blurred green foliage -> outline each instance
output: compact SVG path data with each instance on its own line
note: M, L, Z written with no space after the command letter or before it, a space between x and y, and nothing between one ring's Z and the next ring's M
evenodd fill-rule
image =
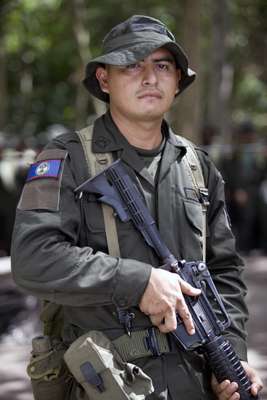
M10 1L2 0L0 4L0 46L2 50L2 61L5 66L5 75L2 69L1 101L6 103L6 117L0 129L12 133L35 134L45 129L50 124L61 123L70 127L75 127L76 103L77 90L83 74L83 67L74 34L73 13L74 0L30 0ZM232 118L239 121L249 114L261 129L267 128L267 13L266 0L229 0L229 30L227 34L227 62L231 65L233 72L233 84L230 101ZM90 34L90 51L92 56L99 54L103 37L108 30L117 23L133 14L146 14L159 18L169 26L180 39L183 35L183 27L184 7L187 0L171 0L167 2L160 0L129 0L125 2L118 0L80 0L86 8L84 19L86 28ZM202 0L201 26L202 60L204 72L211 46L211 24L212 20L211 5L213 0ZM87 115L94 113L93 104L88 94ZM208 95L205 91L208 86L204 81L202 97L203 103L207 101ZM205 105L201 119L205 122ZM209 80L209 74L204 78Z

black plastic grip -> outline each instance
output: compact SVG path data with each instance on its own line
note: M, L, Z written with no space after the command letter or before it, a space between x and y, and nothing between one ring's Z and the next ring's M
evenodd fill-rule
M253 396L250 391L251 387L251 383L239 359L228 340L226 340L222 337L217 337L209 343L203 346L203 350L206 358L211 368L211 369L219 383L225 380L229 380L231 382L236 382L238 385L238 391L240 395L240 400L257 400L260 398L257 396Z

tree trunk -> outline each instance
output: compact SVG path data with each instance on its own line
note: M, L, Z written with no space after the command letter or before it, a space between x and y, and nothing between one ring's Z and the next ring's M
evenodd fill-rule
M200 107L200 57L200 24L201 0L197 1L193 0L186 0L185 2L183 20L183 39L181 42L189 58L189 66L194 70L198 72L197 80L183 93L179 96L174 105L170 114L170 118L176 132L181 134L196 143L200 142L199 141Z
M79 68L76 75L77 77L77 81L76 110L76 126L79 128L84 125L88 117L88 100L89 96L87 91L80 83L84 75L85 68L88 61L92 58L90 50L90 35L87 22L88 9L84 0L71 0L71 10L73 18L73 26L74 36L76 41L81 62L81 66ZM101 115L105 110L105 104L93 97L91 99L94 110L97 115Z
M0 130L4 130L7 120L7 116L8 96L6 71L6 54L3 41L3 36L1 28L0 31L0 93L1 97L0 106Z
M233 69L226 59L227 55L227 33L229 29L229 19L228 0L222 0L218 1L211 1L212 33L212 37L210 71L210 80L208 96L207 123L215 128L220 135L223 141L229 129L230 120L228 105L232 90L233 74Z

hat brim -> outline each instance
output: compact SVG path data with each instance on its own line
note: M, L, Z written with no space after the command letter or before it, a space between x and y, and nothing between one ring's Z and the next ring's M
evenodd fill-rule
M182 75L179 84L179 90L178 95L188 87L194 80L196 76L195 72L188 68L188 64L187 57L182 48L177 43L172 41L165 36L162 40L151 38L144 39L144 35L140 41L136 41L131 45L126 48L121 48L98 57L89 62L86 67L86 76L83 83L88 91L97 98L109 104L109 95L101 90L99 83L96 77L96 71L99 66L104 65L126 66L137 62L145 58L154 51L162 47L167 48L172 54L174 56L177 67L181 69Z

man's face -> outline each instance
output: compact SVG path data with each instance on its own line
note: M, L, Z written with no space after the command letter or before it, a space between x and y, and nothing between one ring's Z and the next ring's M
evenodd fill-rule
M110 98L110 110L115 114L131 120L140 121L152 121L163 117L164 113L168 111L178 90L178 84L182 73L177 68L172 54L166 48L160 48L152 53L144 60L128 66L115 66L99 67L96 72L96 76L103 91L109 94Z

